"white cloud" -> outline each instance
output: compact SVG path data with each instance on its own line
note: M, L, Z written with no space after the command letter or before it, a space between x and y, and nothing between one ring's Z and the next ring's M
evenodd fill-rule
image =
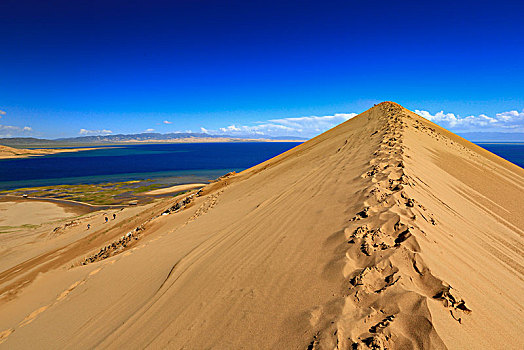
M496 117L501 120L507 122L514 122L518 121L520 122L524 121L524 109L521 113L515 110L513 111L504 112L496 114Z
M164 120L163 123L166 124L172 124L172 122L167 120Z
M223 132L233 132L240 131L244 128L249 128L247 127L237 127L234 125L230 125L230 126L223 128L218 129Z
M149 133L153 132L156 130L152 128L149 128L147 129L143 132Z
M0 125L0 137L7 137L26 136L30 135L32 131L33 131L31 127L27 126L19 127L21 126L4 125ZM0 110L0 117L1 119L3 115L6 115L6 112L4 110Z
M89 130L81 128L79 132L80 135L104 135L111 134L114 133L110 130L105 129L99 130Z
M430 112L422 110L415 110L415 113L443 127L457 132L474 131L491 131L524 131L524 109L522 112L512 111L497 113L493 118L485 114L473 115L463 117L454 114L441 111L433 115Z
M247 125L233 124L212 130L202 127L200 131L211 134L238 136L254 136L263 137L288 136L311 137L326 131L339 124L358 115L355 113L336 113L336 114L324 116L307 116L291 118L282 118L272 119ZM441 111L434 114L424 110L415 110L416 113L454 132L482 131L487 132L492 132L496 131L503 132L524 132L524 110L520 112L515 110L499 113L492 116L485 114L462 116L452 113Z
M290 118L271 119L264 122L258 122L253 125L237 125L233 124L216 130L200 129L212 134L220 134L236 136L266 136L270 137L277 136L293 136L310 137L321 133L357 115L356 113L337 113L337 114L325 116L309 116Z
M32 130L32 128L28 126L21 127L8 125L0 125L0 137L9 137L22 136L26 136L30 134Z
M207 128L201 127L200 129L201 133L207 133L205 134L209 133L209 130L205 129Z

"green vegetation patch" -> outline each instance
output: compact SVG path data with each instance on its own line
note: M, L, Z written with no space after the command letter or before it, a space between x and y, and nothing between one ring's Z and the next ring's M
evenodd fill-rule
M110 183L67 185L47 186L28 188L23 188L12 190L0 191L0 194L4 194L18 196L27 195L31 197L61 199L77 201L97 205L114 205L125 203L132 199L136 199L137 194L146 192L166 186L166 185L150 183L153 180L144 180L142 181L131 181Z

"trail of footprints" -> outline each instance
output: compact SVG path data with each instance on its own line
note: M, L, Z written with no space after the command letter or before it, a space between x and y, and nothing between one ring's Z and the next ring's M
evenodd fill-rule
M200 216L205 214L206 213L214 207L215 207L218 201L218 198L220 195L224 190L225 189L222 189L218 191L217 192L210 195L208 197L200 206L191 217L187 220L185 224L187 224L195 220Z
M405 172L404 161L405 156L401 135L410 117L397 106L387 104L382 106L387 112L387 120L384 127L381 144L375 152L368 171L362 174L362 178L371 182L363 194L364 207L349 220L350 224L344 231L349 246L346 254L348 268L354 270L348 274L343 310L340 317L329 328L317 333L309 345L309 349L329 348L342 349L386 349L408 343L429 344L436 334L431 323L423 321L432 317L426 304L430 299L440 301L454 319L461 324L463 316L470 312L465 303L449 285L432 274L420 256L415 233L423 233L416 224L419 217L433 225L438 224L432 214L408 194L409 187L415 186L415 181ZM424 339L405 339L411 335L396 330L420 327L428 327L421 332Z
M103 267L99 267L99 268L92 270L87 276L80 280L75 282L69 287L58 295L54 301L46 305L40 307L29 314L20 322L18 324L16 328L11 328L0 332L0 344L6 341L9 336L17 329L25 326L29 324L35 320L38 316L50 308L51 308L60 302L66 299L71 292L80 286L86 283L89 278L94 275L100 272ZM113 263L113 261L109 263Z
M426 126L421 122L417 120L411 120L410 126L418 132L422 132L430 136L436 140L444 142L447 146L451 145L459 149L462 153L466 153L469 156L477 159L481 159L479 155L463 145L457 142L453 142L449 137L443 134L436 132L435 128Z

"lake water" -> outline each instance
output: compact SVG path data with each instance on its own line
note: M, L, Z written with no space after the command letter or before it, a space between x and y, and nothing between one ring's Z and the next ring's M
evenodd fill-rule
M0 190L14 189L23 187L46 186L64 184L95 183L151 179L168 184L203 182L216 178L230 171L240 171L255 165L279 154L299 144L286 142L271 142L269 143L211 143L191 144L129 145L114 147L100 147L95 150L73 153L67 153L30 158L0 160ZM524 143L492 144L481 143L480 146L524 168Z
M248 142L244 143L211 143L130 145L110 147L100 147L95 150L28 158L0 160L0 190L28 187L64 184L115 182L132 180L161 179L165 183L175 184L179 183L198 182L214 179L231 171L241 171L273 157L299 144L288 142Z
M477 143L478 145L495 154L523 168L524 168L524 143Z

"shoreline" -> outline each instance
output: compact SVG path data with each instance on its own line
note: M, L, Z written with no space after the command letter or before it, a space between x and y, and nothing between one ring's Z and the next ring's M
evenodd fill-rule
M45 149L41 148L33 149L19 148L21 149L5 146L0 145L0 159L14 159L27 158L41 156L56 154L61 153L68 153L84 151L96 150L97 148L92 147L84 148L66 148L62 149L54 148Z
M52 144L46 143L42 143L26 144L22 143L14 145L4 145L0 144L0 147L7 147L21 150L17 147L22 147L26 150L32 150L41 149L45 150L50 149L72 148L83 147L97 147L116 146L141 145L152 144L150 145L169 144L208 143L280 143L303 143L308 140L302 139L295 140L295 139L276 140L268 139L246 139L224 138L180 138L182 139L159 140L148 140L142 141L138 140L118 141L81 142L64 143L52 141Z
M112 209L118 209L134 205L147 203L163 197L167 197L207 186L210 183L196 182L185 182L158 188L159 185L152 183L150 179L143 180L108 183L103 183L103 186L93 184L71 185L63 185L36 187L24 187L16 189L4 191L0 191L0 202L11 201L44 201L59 204L83 206L88 211L92 211ZM89 196L95 192L100 196L104 196L104 200L108 203L98 203ZM49 190L56 190L57 192L51 194ZM135 185L138 187L127 187L130 185ZM41 194L45 191L45 195ZM85 186L89 187L84 189Z
M53 198L37 197L22 197L11 195L0 195L0 202L18 202L31 201L50 202L64 207L64 209L70 209L75 207L79 209L83 208L86 213L91 212L102 210L113 209L117 209L130 206L128 205L96 205L84 202L77 201L73 200Z

